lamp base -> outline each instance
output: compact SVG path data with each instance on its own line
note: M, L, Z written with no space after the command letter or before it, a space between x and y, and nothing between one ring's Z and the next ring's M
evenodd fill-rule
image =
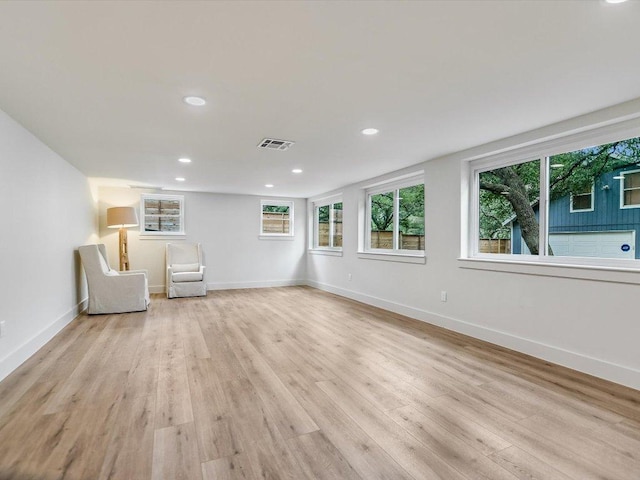
M127 231L125 228L119 228L119 271L129 271L130 269L128 254Z

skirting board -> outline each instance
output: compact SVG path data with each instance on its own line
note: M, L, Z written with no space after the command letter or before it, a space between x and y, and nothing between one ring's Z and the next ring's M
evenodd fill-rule
M640 371L632 368L556 347L513 335L509 333L485 327L458 319L444 316L420 309L357 292L314 281L308 280L306 285L396 313L437 326L460 333L510 349L547 361L620 384L640 390Z
M41 348L84 310L86 309L88 299L84 299L77 305L69 310L48 326L43 329L30 339L15 349L6 356L0 360L0 382Z
M221 282L207 283L207 291L240 289L263 288L279 287L294 286L307 285L306 280L297 280L292 280L255 281L243 282ZM149 293L165 293L165 285L149 286Z

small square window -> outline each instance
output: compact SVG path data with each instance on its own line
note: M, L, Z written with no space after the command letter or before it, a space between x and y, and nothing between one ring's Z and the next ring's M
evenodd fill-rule
M260 235L265 236L294 236L293 222L294 210L294 201L265 200L261 200Z
M640 171L635 171L637 172L624 173L624 177L622 191L622 208L640 207Z
M184 235L184 197L179 195L142 194L141 199L141 235Z
M571 194L570 212L593 211L594 209L594 187L593 183L592 183L585 186L576 192Z

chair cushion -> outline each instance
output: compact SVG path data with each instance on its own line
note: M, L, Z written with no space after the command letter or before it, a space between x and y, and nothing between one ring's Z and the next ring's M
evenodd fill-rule
M197 271L195 272L189 271L185 272L174 272L172 275L172 282L197 282L203 280L203 273Z
M175 264L171 265L171 267L174 273L187 272L198 272L200 267L199 263L192 263L190 264Z

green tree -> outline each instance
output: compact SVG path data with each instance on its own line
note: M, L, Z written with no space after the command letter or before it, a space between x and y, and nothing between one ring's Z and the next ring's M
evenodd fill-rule
M287 206L267 205L263 205L263 213L289 213L289 207Z
M393 212L394 208L393 203L393 198L394 192L392 191L379 194L371 195L371 214L372 230L383 231L393 231Z
M400 197L399 204L399 224L400 230L403 234L412 235L424 235L424 184L420 184L400 189L399 192Z
M424 184L421 184L399 189L399 208L398 210L400 230L406 234L424 234ZM394 215L394 191L377 194L371 196L371 214L372 230L383 231L393 231Z

